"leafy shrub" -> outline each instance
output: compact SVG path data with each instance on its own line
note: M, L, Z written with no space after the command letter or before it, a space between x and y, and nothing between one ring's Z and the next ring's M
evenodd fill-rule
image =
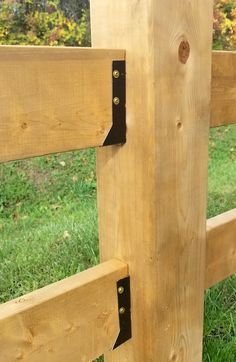
M214 34L213 32L214 48L217 49L231 49L236 50L236 0L215 0L214 3Z
M60 6L60 0L26 0L22 1L16 0L6 0L0 2L0 44L29 45L49 45L54 46L58 45L73 46L85 46L89 43L87 26L88 22L88 9L81 9L80 17L76 22L75 18L67 16Z

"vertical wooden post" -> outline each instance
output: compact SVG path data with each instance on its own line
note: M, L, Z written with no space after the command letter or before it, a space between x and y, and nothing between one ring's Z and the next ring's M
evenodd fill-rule
M98 151L98 178L101 256L103 261L116 256L129 263L132 289L132 315L133 339L107 356L107 361L134 362L152 361L156 362L179 361L191 362L202 361L202 339L206 230L206 212L208 135L210 112L211 48L213 0L91 0L93 46L100 47L122 48L127 50L127 114L128 136L127 144L122 147L110 147Z

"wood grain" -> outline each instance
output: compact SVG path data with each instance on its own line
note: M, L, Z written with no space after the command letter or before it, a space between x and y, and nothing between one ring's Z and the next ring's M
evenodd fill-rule
M203 307L205 278L206 223L207 166L210 117L212 22L213 2L203 0L102 0L91 0L92 44L97 47L125 48L127 69L127 144L120 148L114 147L98 150L98 198L100 222L100 241L102 261L115 256L128 262L132 281L132 316L133 338L118 350L106 355L107 361L132 362L142 361L175 362L198 362L202 360Z
M207 225L207 247L206 270L206 282L205 287L208 288L228 277L236 272L236 209L234 209L208 220Z
M112 125L112 60L124 60L124 51L116 50L100 50L85 48L65 48L0 46L0 162L53 153L73 150L83 148L102 145Z
M77 361L84 362L90 362L101 355L105 351L112 349L119 332L119 319L118 314L116 281L127 276L128 272L127 265L117 260L111 260L96 267L9 302L0 306L0 362L11 362L15 361L30 362L73 362Z
M211 127L215 127L229 124L236 123L236 52L226 51L214 51L213 54L212 81L212 89L211 112Z

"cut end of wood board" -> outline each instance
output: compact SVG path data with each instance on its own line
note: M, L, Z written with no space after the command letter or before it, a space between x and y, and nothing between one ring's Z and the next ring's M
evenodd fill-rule
M211 107L211 127L215 127L227 125L236 123L236 52L226 51L214 51L212 61L212 84Z
M207 242L206 265L206 277L205 288L209 288L219 282L235 273L236 273L236 208L227 212L217 216L207 221Z

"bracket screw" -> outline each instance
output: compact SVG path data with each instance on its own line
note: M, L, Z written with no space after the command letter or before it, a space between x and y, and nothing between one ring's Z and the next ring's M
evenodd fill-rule
M124 307L122 307L119 309L119 313L122 315L125 314L126 311Z
M115 105L119 105L120 101L121 100L117 97L114 97L113 102Z
M113 77L117 79L120 77L120 72L118 70L114 70L113 73Z
M120 295L124 293L124 288L125 287L121 286L118 288L118 292Z

